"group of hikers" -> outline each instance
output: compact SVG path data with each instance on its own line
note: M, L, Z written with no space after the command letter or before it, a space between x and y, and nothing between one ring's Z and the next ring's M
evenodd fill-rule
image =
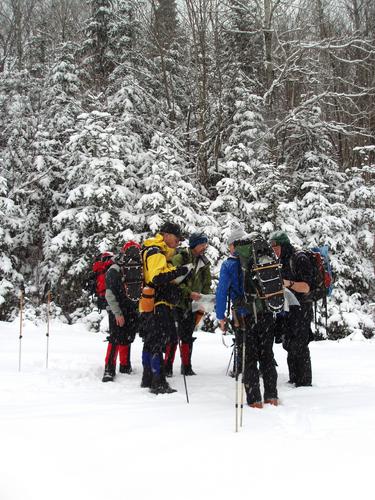
M191 364L195 329L204 312L191 306L211 291L212 281L210 263L205 254L210 240L203 231L192 233L188 239L188 247L178 248L185 238L179 225L167 220L160 228L155 236L144 241L142 247L134 242L126 242L118 256L108 253L101 264L105 268L105 303L109 318L109 333L103 382L113 381L116 373L116 364L119 357L119 373L131 373L131 346L137 332L143 340L142 362L143 368L141 387L149 389L152 394L176 393L166 379L173 376L173 368L177 347L181 357L181 373L186 376L196 375ZM253 299L252 307L245 307L246 290L241 262L235 246L249 237L242 228L236 227L230 234L227 241L229 257L222 263L216 292L215 311L220 329L225 333L230 326L235 335L234 372L242 374L248 406L261 409L264 404L278 405L277 372L273 349L274 339L281 339L287 354L289 373L289 383L299 386L311 386L312 376L309 343L312 337L311 326L313 311L311 302L304 300L310 290L314 272L311 263L304 253L296 251L284 230L272 233L269 242L280 265L283 287L292 292L297 300L286 311L276 315L268 309L260 296ZM142 260L143 272L143 295L139 303L129 298L124 281L121 257L130 246L136 247ZM262 397L260 381L260 373L263 379L264 392ZM144 306L149 299L151 307Z

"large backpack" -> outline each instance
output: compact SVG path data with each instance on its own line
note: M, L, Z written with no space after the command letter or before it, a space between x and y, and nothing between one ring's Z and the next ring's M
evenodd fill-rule
M110 266L113 264L113 258L114 256L112 252L105 252L96 256L95 260L92 266L93 276L93 289L92 291L96 298L98 307L100 309L104 309L106 306L105 294L106 292L106 286L105 275Z
M141 246L136 242L131 240L124 245L121 250L119 262L121 267L122 279L125 291L128 298L134 302L138 302L141 298L143 285L143 268Z
M325 322L327 327L328 314L327 313L327 297L332 294L333 286L332 270L329 259L328 246L324 245L320 247L314 247L309 250L303 250L295 252L291 258L290 263L291 270L294 276L295 274L295 259L298 254L302 253L307 256L311 264L313 272L313 276L310 288L310 292L305 296L305 302L312 302L314 305L315 325L316 323L316 314L318 301L322 301L322 304L325 310Z
M244 276L244 288L246 300L251 302L255 312L255 300L260 300L267 310L275 314L281 312L284 308L283 280L282 280L280 267L272 248L268 242L261 236L235 243L235 251L239 255Z

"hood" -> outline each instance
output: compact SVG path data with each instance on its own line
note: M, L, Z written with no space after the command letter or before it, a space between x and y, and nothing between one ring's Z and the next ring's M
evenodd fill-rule
M176 253L176 249L172 249L168 247L164 240L162 235L158 233L153 237L148 239L143 242L144 247L149 247L156 246L160 248L162 253L164 254L167 260L169 262Z

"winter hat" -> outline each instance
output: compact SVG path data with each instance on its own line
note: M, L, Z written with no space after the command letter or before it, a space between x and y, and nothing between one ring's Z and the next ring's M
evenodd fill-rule
M235 227L231 232L227 240L227 244L229 245L235 242L236 241L242 240L248 237L248 234L240 227Z
M114 255L113 253L109 251L104 251L100 256L100 261L103 262L111 262L114 257Z
M182 233L181 229L179 225L171 222L170 221L166 221L159 229L159 233L165 233L172 234L179 238L181 242L182 241L186 238L182 235Z
M205 233L201 232L195 232L197 233L192 233L190 237L189 238L189 245L190 249L192 249L201 244L205 244L208 243L208 237Z
M269 239L272 246L276 246L286 244L290 244L290 241L288 236L286 232L284 231L278 230L280 231L276 231L271 234Z

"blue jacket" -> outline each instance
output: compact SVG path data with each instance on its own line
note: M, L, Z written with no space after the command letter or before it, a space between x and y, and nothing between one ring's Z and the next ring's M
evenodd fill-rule
M243 276L239 258L237 257L231 256L223 262L220 271L219 281L216 293L216 315L218 320L224 319L227 306L228 294L230 295L230 300L232 304L236 299L244 297ZM237 312L241 317L250 313L245 308L238 308Z

